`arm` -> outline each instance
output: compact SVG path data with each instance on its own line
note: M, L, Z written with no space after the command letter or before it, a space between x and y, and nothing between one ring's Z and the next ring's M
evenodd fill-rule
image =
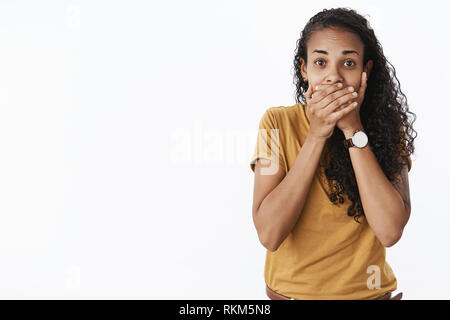
M326 141L322 139L314 138L308 135L291 169L285 174L283 169L280 166L277 173L273 175L261 175L260 170L262 165L261 161L257 161L255 168L255 178L253 204L253 219L261 243L270 251L276 251L291 231L298 219L303 207L319 162L322 151Z
M379 165L375 156L369 145L361 149L354 147L349 148L350 157L355 174L361 200L368 223L384 247L389 247L395 244L400 238L404 228L409 218L411 209L409 196L408 169L406 164L402 170L399 181L395 183L391 183L387 178ZM343 130L346 139L350 138L353 134L354 130ZM363 130L361 125L356 129Z

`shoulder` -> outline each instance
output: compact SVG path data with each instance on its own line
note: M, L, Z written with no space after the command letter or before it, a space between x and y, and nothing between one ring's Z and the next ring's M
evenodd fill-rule
M277 106L269 107L265 112L263 116L271 119L274 123L276 125L280 126L289 122L293 121L297 121L301 118L304 118L304 106L302 103L298 103L290 106Z
M298 103L293 105L287 106L274 106L267 109L268 112L270 110L273 114L282 115L291 115L296 114L300 111L303 110L304 105L302 103Z

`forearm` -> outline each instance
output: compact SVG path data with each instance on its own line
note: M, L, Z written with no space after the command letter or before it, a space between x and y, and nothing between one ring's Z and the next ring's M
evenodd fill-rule
M361 149L354 147L349 148L349 152L364 212L368 223L380 241L385 246L391 246L398 240L406 223L406 210L402 199L400 195L386 176L380 166L370 146L370 141L367 146ZM344 132L346 139L350 138L353 134L355 130ZM361 126L359 129L364 130Z
M302 210L318 165L323 148L325 144L326 140L312 138L308 135L293 165L284 178L261 203L257 213L264 228L265 237L270 248L275 251L288 235L297 221Z

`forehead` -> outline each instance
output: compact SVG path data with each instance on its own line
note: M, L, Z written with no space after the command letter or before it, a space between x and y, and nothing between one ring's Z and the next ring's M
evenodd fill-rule
M323 50L327 51L330 55L336 54L340 55L343 50L356 50L360 55L363 51L363 44L359 36L351 32L345 30L341 28L333 27L328 27L328 28L317 30L312 33L310 38L307 43L307 48L308 54L311 54L314 49Z

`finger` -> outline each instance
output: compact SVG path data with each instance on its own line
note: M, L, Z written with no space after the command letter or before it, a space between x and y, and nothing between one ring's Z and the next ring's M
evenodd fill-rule
M341 105L342 105L347 102L351 99L356 98L358 94L355 92L353 87L345 87L344 89L338 90L327 95L320 101L320 105L319 108L321 109L325 109L328 114L332 112ZM352 90L349 89L352 88Z
M342 83L336 83L338 84L320 85L319 85L315 87L316 91L314 93L314 97L318 97L316 99L317 102L323 101L322 100L330 94L335 92L342 88L343 87Z
M350 101L352 100L348 101L348 102L341 105L333 111L339 111L344 109L349 106L354 102L358 102L357 103L359 102L355 100L356 101Z
M312 86L309 82L308 84L308 89L305 94L306 98L310 100L312 99Z
M308 89L304 92L304 96L307 104L310 104L311 85L308 82Z
M347 88L340 90L345 92L344 95L340 96L331 102L327 104L327 106L323 109L326 114L330 114L338 110L342 107L343 108L353 101L351 100L357 99L357 95L359 95L355 92L349 92Z
M368 73L364 72L362 74L361 84L358 92L360 97L364 97L364 94L366 90L367 86L367 74Z
M336 122L351 112L357 108L357 104L358 103L354 102L349 105L345 107L341 110L333 112L330 116L331 120L334 122Z

